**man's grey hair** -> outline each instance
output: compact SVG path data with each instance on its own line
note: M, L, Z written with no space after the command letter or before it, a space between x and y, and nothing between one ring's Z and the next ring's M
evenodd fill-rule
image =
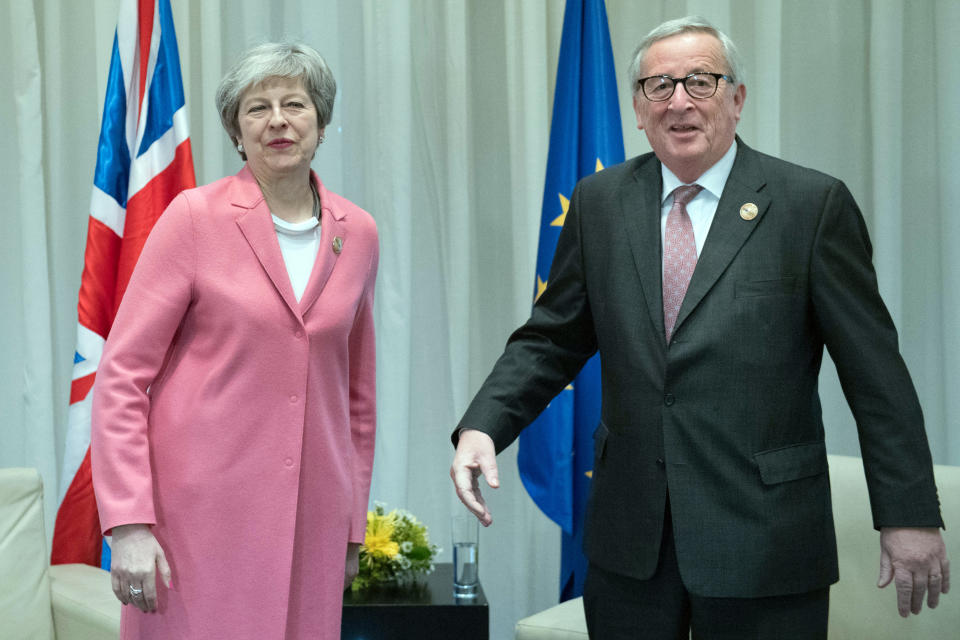
M715 71L725 73L734 79L729 83L734 86L744 84L745 78L744 66L740 55L734 43L728 36L705 19L699 16L688 16L665 22L655 28L646 35L633 54L633 58L628 70L631 92L635 94L639 88L636 81L640 79L643 68L644 57L651 46L658 41L677 35L685 33L704 33L714 36L721 43L723 55L728 69Z
M240 137L238 114L242 95L247 89L273 77L293 78L301 80L317 111L318 129L324 128L331 121L336 91L336 82L324 58L313 47L297 42L272 42L255 46L243 53L221 80L216 93L216 103L222 125L235 145Z

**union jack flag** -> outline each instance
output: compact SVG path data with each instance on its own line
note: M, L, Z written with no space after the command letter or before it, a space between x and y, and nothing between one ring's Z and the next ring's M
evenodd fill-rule
M51 564L82 563L109 568L109 548L103 543L91 478L89 445L92 390L104 343L135 265L148 234L167 205L181 190L195 186L195 181L184 94L170 0L121 0L111 59L94 176L85 256L78 303L78 331L58 509L52 547Z

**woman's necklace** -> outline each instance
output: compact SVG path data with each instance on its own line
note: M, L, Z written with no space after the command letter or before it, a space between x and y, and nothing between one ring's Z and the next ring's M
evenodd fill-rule
M321 215L320 198L315 184L311 178L310 183L311 191L313 199L313 215L319 222Z

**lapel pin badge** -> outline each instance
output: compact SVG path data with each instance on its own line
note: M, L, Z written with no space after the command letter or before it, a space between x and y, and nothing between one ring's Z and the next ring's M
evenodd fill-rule
M758 207L754 203L748 202L743 205L740 209L740 216L743 220L748 221L753 220L758 214Z
M342 251L343 241L340 236L336 236L333 240L332 245L333 250L335 254L339 255Z

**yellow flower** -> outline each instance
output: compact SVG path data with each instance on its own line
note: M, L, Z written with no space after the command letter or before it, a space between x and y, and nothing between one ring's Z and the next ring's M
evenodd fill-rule
M379 515L373 512L368 512L364 546L369 554L392 558L399 553L399 544L391 539L395 526L396 512L392 510L389 514Z

